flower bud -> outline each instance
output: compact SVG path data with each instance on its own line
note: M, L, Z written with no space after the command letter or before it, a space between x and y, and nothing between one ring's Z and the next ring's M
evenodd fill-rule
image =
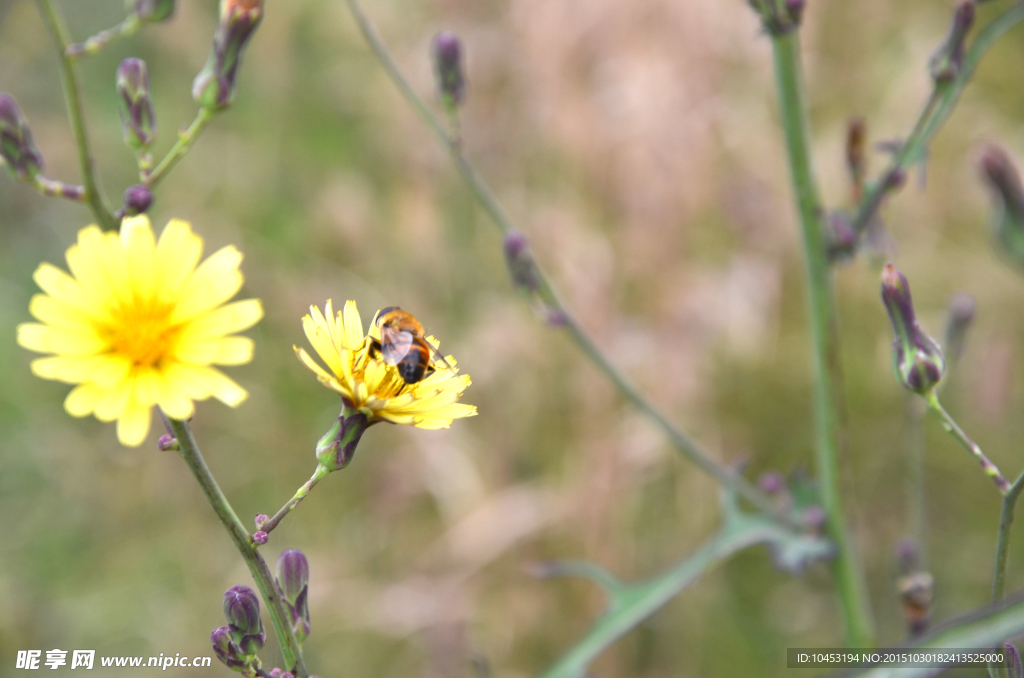
M229 626L222 626L213 631L210 638L213 649L219 660L228 667L236 671L244 671L250 667L250 659L243 654L238 647L232 640L231 632Z
M247 44L263 17L263 0L220 0L219 22L215 32L212 50L207 62L193 82L193 98L203 109L220 110L230 105L235 96L237 88L237 70Z
M920 394L926 394L940 381L944 373L945 361L939 344L920 328L913 307L908 280L889 262L882 270L882 298L891 321L895 337L893 345L893 363L897 378L903 386Z
M901 578L898 583L899 591L904 613L911 635L916 636L922 634L927 628L929 620L931 604L934 596L934 578L930 573L922 571L916 571Z
M981 151L979 163L983 178L998 198L1001 204L994 223L997 239L1007 254L1024 266L1024 190L1020 175L1010 157L1004 149L994 145L987 145Z
M28 122L14 98L8 94L0 92L0 153L13 177L20 181L31 181L37 176L43 165L43 158L34 144Z
M528 241L522 233L515 231L511 231L504 237L503 246L506 264L514 286L518 289L532 294L539 289L539 277L536 262L534 258Z
M270 517L265 514L257 514L255 518L255 523L257 530L261 530L265 524L269 521Z
M954 363L960 359L965 344L967 332L973 321L976 309L976 303L971 295L962 292L956 294L952 299L949 306L944 345L944 352L947 358Z
M956 77L963 63L966 37L974 21L975 11L973 0L965 0L956 8L949 33L942 45L930 59L929 68L934 81L941 83L950 81Z
M351 462L360 439L367 426L367 420L366 415L359 412L350 414L346 413L339 417L328 431L317 444L316 455L319 465L330 471L335 471L344 468Z
M1009 678L1024 678L1024 664L1022 661L1020 653L1014 644L1006 641L1003 645L1006 655L1006 665Z
M125 190L123 197L123 203L126 216L135 216L146 212L152 204L153 198L152 194L149 188L142 184L138 184L130 187Z
M287 550L280 555L277 564L277 584L281 592L283 600L291 615L292 626L297 639L302 643L310 634L310 619L308 605L308 592L309 572L308 561L302 552L297 550Z
M153 23L163 21L169 18L173 15L175 8L176 0L127 0L128 10L144 22L149 22Z
M269 539L269 535L266 531L258 530L252 536L253 543L259 546L263 545L267 543Z
M432 50L438 89L445 107L452 110L462 103L465 95L466 85L462 62L462 45L456 34L450 31L443 31L434 37L432 45Z
M248 587L239 585L232 587L225 592L223 600L223 607L225 615L229 623L229 628L232 640L244 655L254 655L261 650L266 640L263 624L260 615L260 607L257 595Z
M143 60L136 58L129 58L122 61L117 70L117 80L118 102L125 143L137 150L144 150L149 147L155 138L157 129L153 107L150 95L150 80L147 66Z
M758 484L761 490L767 494L774 495L786 490L786 482L784 476L780 473L776 471L770 471L763 474L758 480Z
M180 449L177 439L173 436L169 434L162 434L158 440L157 444L159 451L175 451Z

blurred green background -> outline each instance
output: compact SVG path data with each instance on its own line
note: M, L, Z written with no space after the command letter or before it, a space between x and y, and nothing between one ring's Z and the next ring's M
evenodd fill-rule
M565 338L540 324L510 290L496 229L472 200L442 151L385 78L338 0L272 0L243 64L237 104L213 124L158 192L151 215L158 230L171 216L190 220L211 251L233 242L245 253L246 295L263 299L267 316L251 333L258 346L253 364L228 370L252 395L237 411L214 402L200 403L193 427L210 465L243 520L275 511L314 470L313 446L337 414L338 403L293 356L308 305L357 299L366 321L380 306L397 304L414 312L475 381L465 397L481 414L440 433L378 426L365 436L352 466L322 482L261 550L272 564L279 550L298 547L310 558L313 633L306 645L307 665L320 676L469 676L472 657L487 656L499 678L530 677L570 646L602 608L602 595L587 581L531 579L528 564L562 558L594 560L625 579L645 577L682 558L715 531L719 520L714 483L676 455L660 433L634 412ZM747 476L811 466L811 375L802 263L772 85L770 46L744 2L545 0L391 0L366 6L418 91L432 97L429 39L442 27L464 38L470 89L462 120L464 142L593 336L660 406L728 463L747 462ZM35 289L30 276L40 261L58 263L90 215L80 206L46 198L0 177L0 545L0 676L12 675L17 649L96 649L98 655L210 654L208 632L222 623L221 593L252 580L179 457L155 450L156 428L142 449L120 448L112 425L67 417L61 403L70 387L34 378L13 334ZM977 298L978 314L964 359L945 391L946 406L1009 476L1024 468L1024 276L992 250L989 202L971 155L977 142L996 139L1024 158L1024 30L1018 27L991 52L934 146L923 190L916 175L884 211L898 266L909 276L923 325L939 335L950 296L963 289ZM596 662L594 676L785 676L785 647L841 645L841 624L826 565L816 565L798 580L775 570L763 549L752 549L706 576ZM803 37L818 170L829 206L849 205L842 141L848 116L865 115L872 141L896 138L909 129L930 88L925 63L947 29L949 2L809 2ZM907 395L892 378L889 325L878 297L878 261L862 256L837 276L849 410L850 453L842 462L847 504L864 561L882 646L904 638L894 546L907 531ZM105 190L114 201L135 176L133 158L120 139L113 74L121 58L140 55L150 64L163 153L194 113L189 85L208 55L216 2L182 0L176 17L81 63L88 118ZM946 618L988 601L1000 498L972 460L929 419L927 471L928 564L936 579L935 618ZM0 0L0 88L20 100L53 178L78 180L51 46L30 0ZM119 0L62 2L75 38L82 39L121 20ZM1024 537L1016 537L1010 558L1009 590L1024 587ZM980 23L1002 9L1002 0L979 7ZM181 676L228 672L215 668L167 671Z

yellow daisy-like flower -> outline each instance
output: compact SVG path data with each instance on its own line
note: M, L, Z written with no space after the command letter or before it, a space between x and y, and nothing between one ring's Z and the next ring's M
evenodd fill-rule
M375 317L368 335L364 335L361 319L354 301L347 301L343 310L335 315L329 299L323 313L315 306L303 319L303 328L310 343L327 366L327 371L313 360L303 348L294 347L299 359L316 374L321 383L340 394L348 406L365 414L369 422L384 421L427 429L448 428L453 420L476 415L476 407L457 402L471 382L469 375L459 375L453 356L446 356L447 365L443 362L432 363L433 372L416 383L407 384L399 374L397 367L386 363L378 351L371 350L372 341L380 339ZM436 348L437 343L432 336L427 339Z
M200 264L203 242L185 221L171 220L157 242L146 215L123 219L119 234L90 226L79 231L78 242L65 252L70 274L46 262L40 265L33 277L44 293L33 296L28 310L40 323L24 323L17 327L17 343L30 350L52 355L32 361L31 370L39 377L77 384L64 401L66 411L74 417L93 415L103 422L117 420L117 435L122 444L136 447L146 438L150 425L152 405L159 405L170 418L185 420L193 414L193 401L214 397L233 407L248 397L246 391L212 365L235 365L250 362L254 347L250 338L227 335L252 327L264 314L259 300L251 299L225 304L242 287L241 254L234 246L223 247Z

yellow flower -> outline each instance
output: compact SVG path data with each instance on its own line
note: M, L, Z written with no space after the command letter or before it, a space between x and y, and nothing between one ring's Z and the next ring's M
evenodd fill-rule
M223 305L238 292L244 280L239 269L242 256L233 246L223 247L199 265L203 243L186 221L171 220L157 243L146 215L124 219L119 234L90 226L79 231L78 242L65 252L70 274L48 263L40 264L33 277L44 293L33 296L28 310L40 323L22 323L17 329L17 342L26 349L52 355L32 361L31 370L39 377L77 384L63 403L68 413L79 418L93 413L102 422L117 420L117 436L123 445L138 446L149 431L151 406L158 405L171 418L185 420L193 414L193 401L214 397L233 407L248 397L244 389L211 365L235 365L250 362L254 347L250 338L227 335L252 327L263 315L260 301L251 299Z
M415 384L407 384L401 377L396 366L385 363L378 351L370 351L372 339L380 339L374 316L369 336L364 335L360 316L354 301L347 301L343 312L333 313L332 302L328 300L323 314L316 306L303 319L303 328L310 343L327 366L327 371L313 360L305 350L295 347L299 359L316 374L321 383L340 394L347 405L365 414L370 422L383 421L429 429L448 428L454 419L475 416L477 407L457 402L471 382L469 375L459 375L454 358L447 355L448 366L442 362L432 363L433 372ZM433 336L427 339L437 348Z

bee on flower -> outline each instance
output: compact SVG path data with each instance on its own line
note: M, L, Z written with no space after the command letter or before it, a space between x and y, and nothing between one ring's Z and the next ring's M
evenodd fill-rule
M139 446L149 433L152 406L157 405L172 419L184 420L193 415L194 401L213 397L234 408L248 396L245 390L213 365L241 365L253 359L253 340L232 334L252 327L264 314L259 300L249 299L227 303L242 288L241 253L233 246L224 247L200 263L204 243L187 222L172 219L157 240L146 215L124 218L119 232L104 232L94 225L80 230L77 242L65 252L70 273L50 264L40 264L33 277L44 293L33 296L28 310L39 322L18 325L17 343L32 351L50 355L32 361L31 369L38 377L76 384L63 403L68 413L79 418L92 414L102 422L117 421L117 438L126 446Z
M355 301L346 302L344 309L335 315L329 299L323 312L314 306L303 319L303 327L308 340L327 368L320 366L303 348L294 347L298 357L324 385L340 394L348 407L365 415L368 423L382 421L428 429L448 428L453 420L476 415L476 407L458 402L471 381L469 375L459 374L454 357L438 354L438 341L423 334L422 326L409 314L392 307L379 311L371 322L369 333L365 334Z

